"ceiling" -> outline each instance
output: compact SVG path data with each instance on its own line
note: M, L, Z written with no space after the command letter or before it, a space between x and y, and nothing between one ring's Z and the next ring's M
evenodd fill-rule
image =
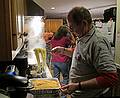
M34 2L44 9L45 13L45 16L51 18L57 18L66 17L66 16L70 9L71 10L73 7L78 6L83 6L89 9L91 13L93 18L103 18L103 16L104 10L112 7L116 7L117 6L116 2L117 4L117 0L33 0ZM55 9L53 10L50 8L55 7Z

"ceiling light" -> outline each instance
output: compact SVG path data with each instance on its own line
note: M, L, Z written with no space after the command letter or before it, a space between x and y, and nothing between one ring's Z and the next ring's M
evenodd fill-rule
M53 10L56 8L54 7L50 8Z

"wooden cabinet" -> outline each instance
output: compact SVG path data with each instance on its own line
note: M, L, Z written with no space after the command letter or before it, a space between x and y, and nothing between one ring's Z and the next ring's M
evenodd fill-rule
M45 32L56 32L58 28L62 25L63 25L63 19L46 19L45 22Z
M0 0L0 61L6 61L13 60L15 56L22 46L22 45L24 41L24 37L22 35L24 32L24 20L25 8L26 0Z

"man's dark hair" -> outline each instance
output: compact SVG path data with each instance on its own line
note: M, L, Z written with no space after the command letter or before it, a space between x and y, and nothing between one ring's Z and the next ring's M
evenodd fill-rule
M86 20L90 26L91 22L92 24L92 18L90 13L89 10L83 7L76 7L72 9L68 14L68 20L71 16L73 22L76 24L79 24L81 21Z

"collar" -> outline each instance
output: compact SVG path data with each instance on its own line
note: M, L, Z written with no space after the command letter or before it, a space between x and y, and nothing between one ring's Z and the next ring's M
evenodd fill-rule
M87 43L94 34L95 32L95 26L92 26L91 30L85 35L82 37L78 38L77 43L79 42L79 41L83 43Z

